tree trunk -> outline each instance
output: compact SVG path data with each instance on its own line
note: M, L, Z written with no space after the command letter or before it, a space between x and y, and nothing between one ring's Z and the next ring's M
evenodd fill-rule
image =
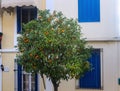
M52 79L53 88L54 86L54 91L58 91L59 84L57 84L57 82L53 80Z
M54 90L54 91L58 91L58 85L56 84L57 85L53 84Z

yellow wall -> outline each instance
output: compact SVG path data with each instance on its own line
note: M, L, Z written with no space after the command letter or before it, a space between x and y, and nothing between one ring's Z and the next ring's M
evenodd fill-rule
M44 10L46 7L46 0L41 0L40 7L41 10Z
M2 77L3 78L2 83L3 83L2 86L3 84L2 91L14 91L14 77L15 79L14 74L14 62L15 54L13 53L2 53L2 57L3 63L4 66L9 68L9 72L3 72Z
M1 54L2 58L2 64L7 67L9 68L9 72L2 72L2 91L14 91L15 86L14 81L15 83L14 68L14 59L16 55L17 54L13 51L15 50L12 50L14 47L15 32L17 30L15 29L17 24L15 24L16 22L16 14L14 11L11 15L6 12L4 12L2 19L2 30L3 34L2 43L2 54L1 52L2 56ZM41 10L45 9L46 0L41 0L40 7L40 9L43 9ZM42 84L40 84L41 86L40 90L43 91L44 89ZM14 52L10 52L10 50L12 51ZM6 51L3 50L8 50Z
M2 24L2 30L3 34L2 43L2 48L3 50L6 49L12 49L14 46L14 34L15 28L14 30L15 22L15 16L13 12L11 15L5 12L3 15ZM3 73L2 76L2 84L3 82L2 87L2 91L14 91L14 70L13 72L14 68L14 63L15 53L4 53L3 51L2 55L2 64L7 67L9 68L9 72L1 72Z
M3 17L2 21L3 20L2 24L3 22L2 27L3 36L2 41L2 49L11 48L15 47L14 46L14 35L15 27L14 29L15 23L15 17L14 13L12 14L11 15L5 12L3 16Z

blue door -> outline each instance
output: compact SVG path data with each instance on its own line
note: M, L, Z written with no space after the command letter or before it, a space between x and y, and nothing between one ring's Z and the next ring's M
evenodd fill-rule
M100 49L95 49L92 51L92 55L90 59L89 60L89 61L92 65L92 70L88 72L82 77L80 78L79 82L79 86L80 88L95 89L100 89L101 87L101 64L100 59L101 61L100 57L101 59L100 53Z

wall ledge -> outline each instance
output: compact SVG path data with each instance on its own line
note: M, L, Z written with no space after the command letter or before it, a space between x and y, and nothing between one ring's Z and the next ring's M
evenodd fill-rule
M86 41L89 42L120 42L120 37L113 37L109 38L86 38Z
M19 52L17 48L13 48L9 49L0 49L0 53L18 53Z

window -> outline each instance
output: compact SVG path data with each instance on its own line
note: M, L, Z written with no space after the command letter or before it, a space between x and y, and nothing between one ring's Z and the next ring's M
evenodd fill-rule
M17 88L18 86L17 91L38 91L38 76L39 75L35 74L28 73L21 69L23 68L19 65L17 67L18 72L17 73Z
M25 23L29 22L29 21L37 18L37 8L36 7L32 7L28 6L30 7L17 7L17 33L19 34L21 31L21 27L22 23Z
M100 49L95 49L92 51L92 55L90 59L89 60L89 61L92 65L92 70L88 72L82 77L79 79L79 88L90 89L101 89L102 85L101 87L101 60Z
M15 71L16 76L14 77L16 77L15 80L17 80L16 83L17 84L16 87L17 91L38 91L38 76L34 74L28 73L26 73L20 65L17 65L17 72ZM22 27L22 23L26 23L29 22L29 21L37 18L37 8L35 7L30 6L26 6L24 7L18 7L16 8L17 12L16 10L17 14L17 34L20 34Z
M100 0L78 0L78 21L81 22L99 22L100 20Z
M23 79L22 90L23 91L36 91L37 89L36 87L37 85L36 86L37 80L36 81L37 77L35 76L38 76L30 73L23 72L22 79Z

